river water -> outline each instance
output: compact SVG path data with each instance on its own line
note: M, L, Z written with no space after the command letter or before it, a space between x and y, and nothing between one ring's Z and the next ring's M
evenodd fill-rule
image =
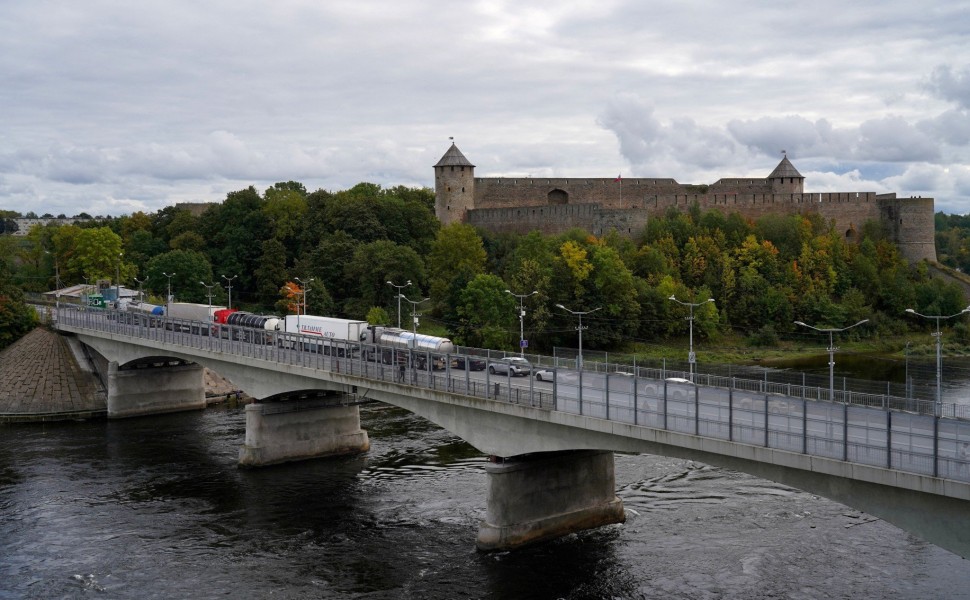
M246 425L242 408L214 407L203 411L124 420L61 424L0 426L0 598L82 598L567 599L970 598L970 563L881 521L828 500L742 474L682 460L640 455L616 455L617 491L627 510L627 521L519 551L488 554L477 553L473 543L486 506L485 456L449 433L402 410L375 403L362 407L362 426L369 431L372 447L365 455L245 470L235 466Z

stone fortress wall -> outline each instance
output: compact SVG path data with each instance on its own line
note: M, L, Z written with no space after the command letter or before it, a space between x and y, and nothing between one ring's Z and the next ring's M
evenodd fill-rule
M863 224L869 220L881 221L908 260L936 260L934 236L934 203L932 198L897 198L895 194L878 194L871 192L807 193L803 191L804 179L785 157L773 173L764 179L750 178L722 179L710 185L681 184L672 179L570 178L475 178L473 165L453 145L435 167L436 183L436 214L443 224L460 221L491 231L525 233L534 230L547 234L559 233L573 227L582 228L596 235L602 235L613 229L624 235L637 235L645 226L649 218L664 215L669 209L686 210L695 203L703 210L717 210L725 214L736 212L752 220L771 214L819 214L850 240L855 240Z

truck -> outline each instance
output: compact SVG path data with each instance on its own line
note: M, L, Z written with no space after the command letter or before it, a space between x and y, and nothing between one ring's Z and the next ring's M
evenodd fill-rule
M378 326L368 326L361 336L361 341L369 344L373 344L378 348L370 352L369 358L374 361L379 360L385 364L391 364L392 349L415 350L416 367L422 370L428 368L427 357L431 357L431 369L443 369L446 365L446 355L455 353L456 349L451 339L417 333L397 328Z
M208 336L215 312L227 307L192 303L175 302L168 305L167 327L179 331L187 331ZM205 323L202 327L197 323L189 323L190 321Z
M363 321L311 315L286 315L284 322L284 329L286 333L295 335L287 337L289 347L299 347L312 352L344 356L349 346L345 342L355 344L361 341L367 330L368 323Z

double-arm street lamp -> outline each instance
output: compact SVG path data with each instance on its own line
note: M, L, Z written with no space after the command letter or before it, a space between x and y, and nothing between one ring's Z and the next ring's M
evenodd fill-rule
M308 292L310 283L316 279L314 278L308 278L305 282L298 277L293 278L298 282L299 282L302 288L303 310L302 309L303 314L306 314L306 308L307 292ZM297 329L298 333L302 333L300 326L300 315L301 313L299 300L297 306Z
M668 299L682 305L689 307L689 317L687 318L689 322L689 352L688 356L689 370L689 378L692 383L694 380L694 372L696 360L696 356L693 347L693 334L694 308L710 302L714 302L714 298L709 298L699 303L685 302L677 299L675 295L671 295Z
M829 345L828 349L829 357L829 400L835 402L834 393L834 355L838 348L834 346L834 341L833 334L845 331L868 322L868 319L864 319L854 324L841 328L821 328L809 325L801 321L793 322L797 325L812 329L824 333L828 333L829 337Z
M120 282L120 266L123 256L123 252L119 252L118 256L118 260L116 266L116 274L117 278L116 285L116 300L115 309L121 309Z
M408 299L407 297L402 294L399 294L399 300L402 298L413 306L411 310L413 326L412 329L414 335L416 336L416 328L418 324L419 318L418 320L419 315L416 311L417 305L423 302L430 300L431 299L427 297L417 301Z
M232 308L231 299L232 281L239 275L235 275L231 277L227 277L224 275L220 275L223 279L227 280L228 284L228 308L230 309Z
M394 282L389 281L385 282L389 285L397 289L398 293L397 295L398 301L397 311L398 315L397 324L398 329L402 328L401 327L401 307L402 289L411 285L411 280L407 280L405 284L399 285L392 283Z
M202 281L198 282L204 286L205 286L207 290L208 302L210 309L212 305L212 288L216 287L217 283L210 284L206 284Z
M310 283L316 279L314 278L309 278L304 281L297 277L293 278L298 282L299 282L302 288L303 308L302 313L306 315L307 298L307 294L309 290ZM298 302L298 316L300 313L300 306Z
M945 316L935 315L925 315L917 312L913 309L906 309L905 312L924 318L936 320L936 332L932 334L936 339L936 404L935 413L937 417L942 416L942 344L941 321L965 314L970 312L970 305L961 311L954 314Z
M163 272L162 275L168 278L167 292L166 303L166 309L165 316L169 316L170 310L169 311L172 294L171 289L171 278L177 274L175 272L171 273L167 273Z
M588 311L574 311L567 308L561 304L556 304L556 306L578 317L578 325L576 328L579 333L578 338L578 347L577 370L581 372L583 363L582 352L582 331L585 329L582 324L582 317L597 311L603 307L598 307Z
M524 318L525 314L524 305L524 299L538 293L537 290L527 294L516 294L507 289L506 288L505 292L519 299L519 309L520 331L520 354L524 359L524 349L526 345L524 337Z

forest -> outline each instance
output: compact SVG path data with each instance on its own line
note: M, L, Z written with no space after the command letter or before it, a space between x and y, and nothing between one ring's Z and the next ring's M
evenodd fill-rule
M513 350L519 348L520 300L525 313L522 325L531 352L575 345L577 318L565 310L594 312L583 319L583 347L611 350L666 343L687 335L689 309L683 303L695 303L693 331L696 340L728 339L765 347L794 336L812 334L794 324L795 320L822 327L842 327L867 318L870 322L850 335L896 336L929 326L905 312L909 308L928 316L960 313L968 301L960 285L930 276L926 263L908 264L876 222L862 224L858 243L848 242L819 216L775 215L752 221L693 208L654 219L633 239L612 233L599 238L577 229L558 235L494 235L460 223L442 227L435 217L433 190L361 183L347 190L308 192L300 182L279 182L261 193L253 187L232 192L197 216L185 207L170 206L155 212L92 219L75 225L34 226L26 236L0 236L0 321L15 321L22 316L3 309L20 291L41 292L68 285L118 279L128 288L143 290L161 304L170 288L176 301L226 304L231 286L233 306L254 312L284 314L305 301L307 313L397 324L399 288L404 295L402 325L410 329L412 308L421 314L419 331L449 336L461 345ZM970 269L970 217L937 215L937 243L941 261L960 269ZM970 331L962 322L953 328L962 344L970 340Z

